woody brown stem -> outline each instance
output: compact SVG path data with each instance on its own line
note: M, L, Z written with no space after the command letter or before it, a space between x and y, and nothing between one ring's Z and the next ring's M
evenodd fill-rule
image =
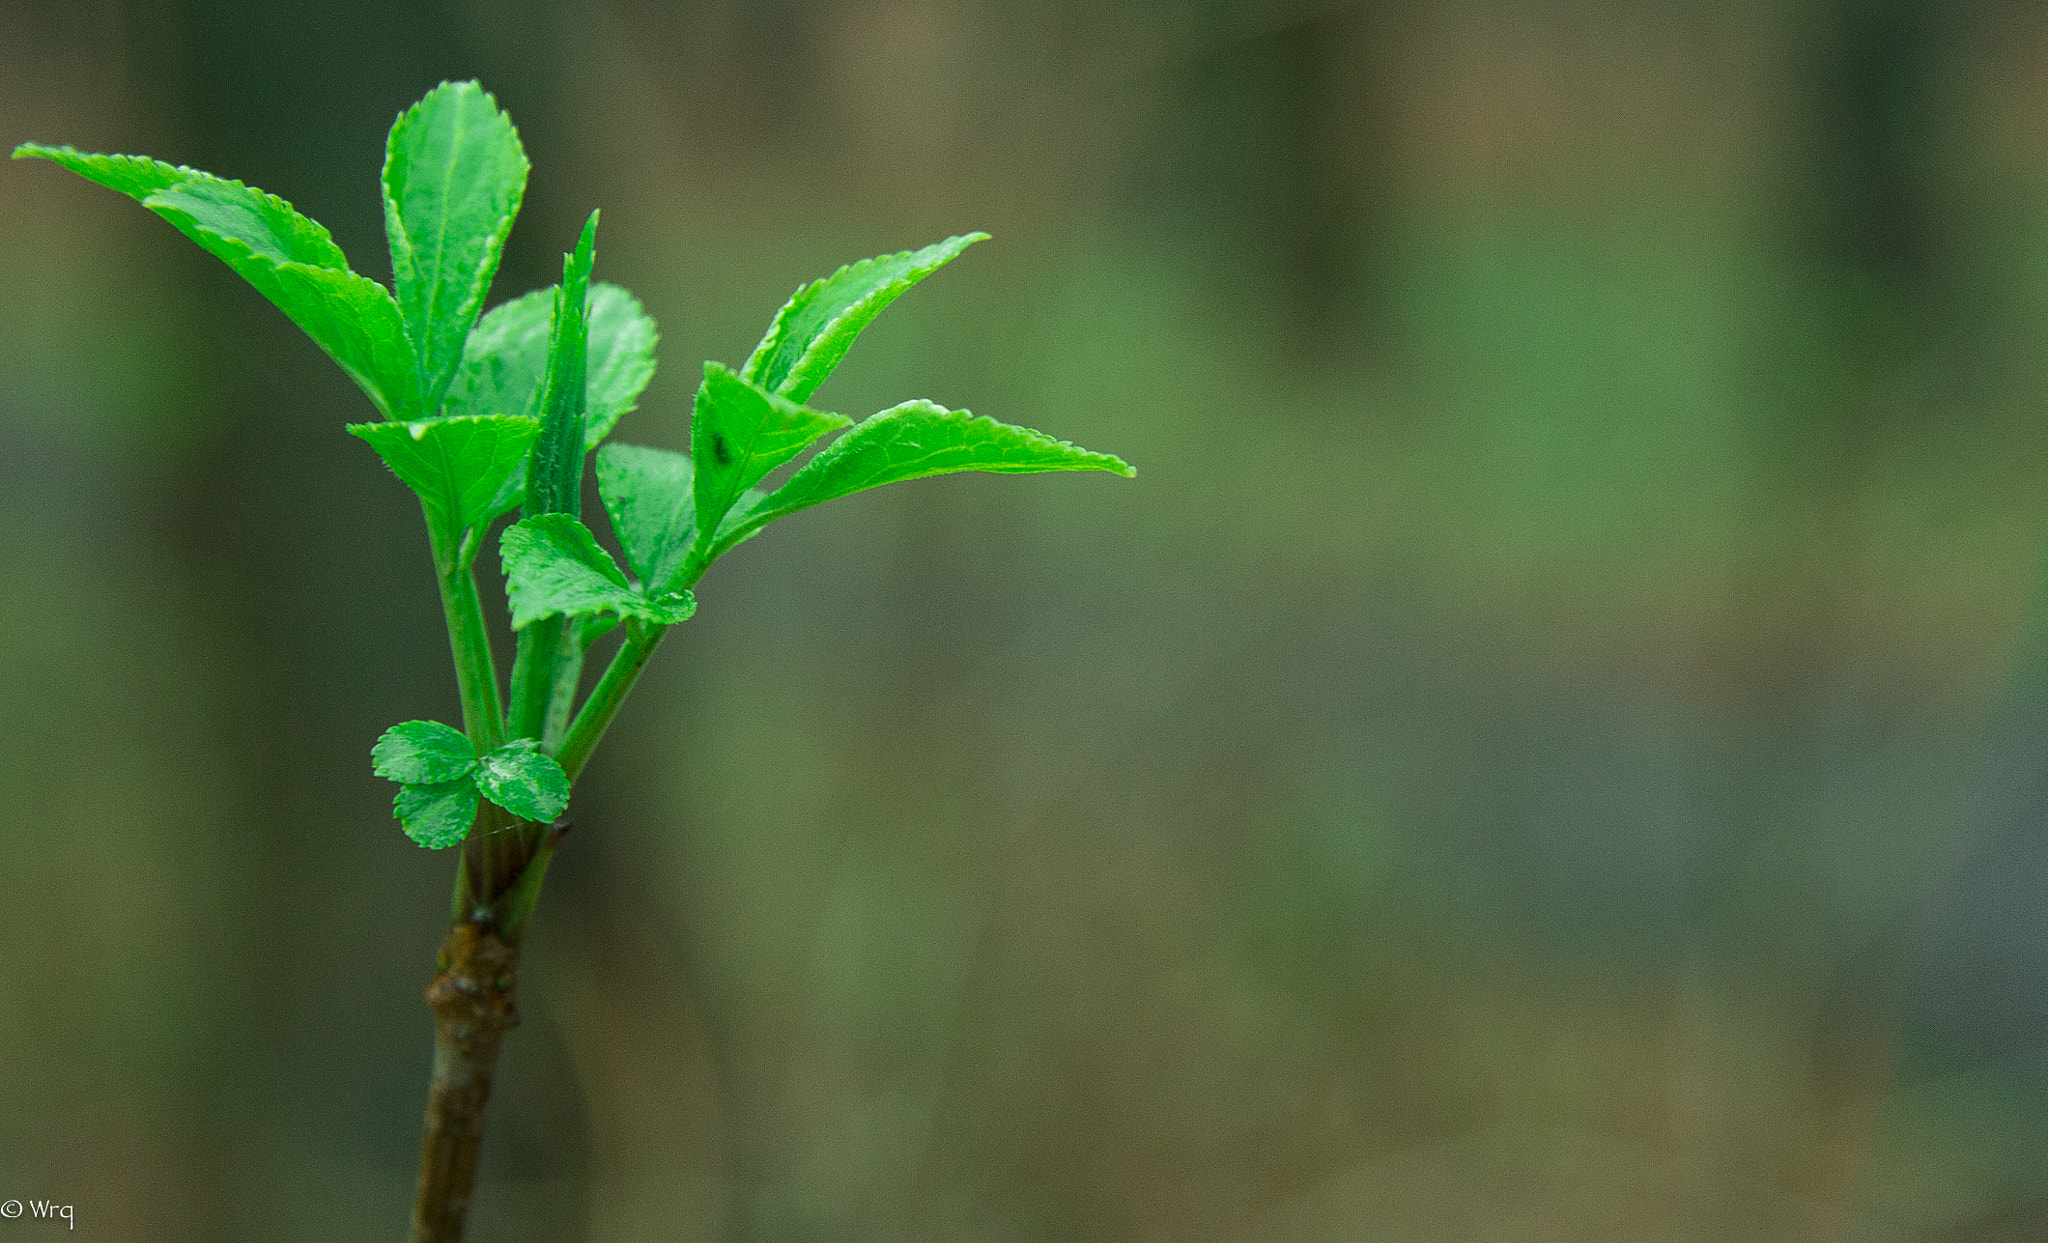
M413 1243L460 1243L472 1193L494 1068L504 1036L518 1024L515 1002L518 948L483 922L467 920L454 924L443 943L436 975L425 994L435 1018L436 1044L411 1238Z

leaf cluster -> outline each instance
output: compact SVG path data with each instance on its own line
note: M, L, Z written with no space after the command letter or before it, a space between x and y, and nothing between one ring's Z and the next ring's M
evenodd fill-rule
M372 748L373 772L400 784L394 811L409 837L424 847L438 848L460 842L477 816L480 799L487 799L524 820L552 822L567 806L571 789L566 775L555 758L540 753L538 739L516 739L481 755L464 733L440 722L414 720L387 729Z
M605 441L653 376L658 331L638 301L621 287L594 281L596 212L565 259L562 282L483 309L530 171L516 128L476 82L443 83L398 117L388 136L382 184L393 277L390 289L354 271L327 231L274 195L206 173L145 158L23 143L14 156L46 159L137 200L242 275L344 368L384 418L348 426L421 501L449 618L467 731L423 720L394 727L372 748L376 773L401 783L396 815L415 842L437 847L461 841L485 799L527 821L551 821L565 807L573 778L660 634L695 611L692 589L715 560L780 517L883 484L950 472L1133 471L1123 461L1033 431L918 399L857 420L807 404L864 329L895 299L987 236L979 232L850 264L795 291L739 369L707 361L692 407L688 454ZM478 604L472 564L494 521L518 508L499 545L517 647L504 702ZM584 470L594 450L597 488L624 566L601 545L579 510ZM578 709L581 670L589 645L620 626L627 636L611 667ZM812 455L771 491L762 481L810 451Z

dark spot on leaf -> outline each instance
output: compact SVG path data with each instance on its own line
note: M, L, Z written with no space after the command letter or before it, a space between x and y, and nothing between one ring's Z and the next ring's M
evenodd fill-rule
M725 439L722 435L714 433L713 438L713 456L719 465L730 465L732 461L731 455Z

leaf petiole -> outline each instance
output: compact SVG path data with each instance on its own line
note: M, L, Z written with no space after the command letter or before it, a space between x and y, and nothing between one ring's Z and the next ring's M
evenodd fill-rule
M566 619L558 616L534 621L518 632L510 682L507 730L510 737L543 738L548 709L555 696L562 664Z
M669 626L630 618L625 621L625 640L569 726L556 757L570 781L574 783Z

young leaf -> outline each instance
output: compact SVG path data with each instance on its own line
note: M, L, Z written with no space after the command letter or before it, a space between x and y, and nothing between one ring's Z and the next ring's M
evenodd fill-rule
M954 237L923 248L859 261L799 289L778 313L766 335L741 370L742 378L799 403L807 399L839 363L860 331L903 292L989 234L978 232Z
M69 144L57 147L25 141L13 151L12 158L40 158L50 160L91 181L139 200L196 174L196 170L140 156L84 153Z
M647 447L615 443L603 447L597 452L596 472L599 492L632 572L652 590L667 587L689 553L696 536L692 462L687 455Z
M594 260L594 237L599 215L592 211L574 251L565 258L563 282L555 297L546 380L541 399L541 431L528 466L522 513L526 518L551 513L579 514L587 407L587 341L588 280Z
M525 820L543 823L551 822L566 808L570 797L570 784L559 763L550 756L541 754L537 740L526 737L484 755L478 762L475 777L477 788L493 802Z
M241 183L139 157L83 154L72 148L22 144L13 155L49 159L96 182L131 195L240 274L291 318L359 384L387 418L405 417L419 408L418 377L395 303L381 285L349 270L342 252L322 226L296 212L288 202Z
M696 394L691 433L691 447L695 470L693 489L700 544L706 543L724 515L742 493L822 436L853 422L841 415L812 410L742 379L721 363L706 362L704 380Z
M685 620L694 610L694 601L687 592L640 593L629 586L623 573L578 518L567 514L549 514L523 520L507 528L499 540L515 630L554 615L577 616L606 610L666 625Z
M346 258L325 227L297 212L287 201L241 183L195 173L144 198L144 205L164 216L195 242L233 265L245 252L277 264L299 264L315 268L347 270ZM222 242L238 243L236 251L224 252Z
M503 502L506 480L520 468L539 431L539 423L530 417L500 415L348 425L347 431L369 442L400 479L423 499L452 535L486 522L502 511L492 507Z
M1136 472L1115 456L1089 451L1032 430L945 408L927 401L910 401L873 416L825 448L772 493L728 521L718 533L705 564L774 519L810 506L891 482L960 471L1019 473L1067 470L1102 470L1130 477Z
M381 736L372 749L373 771L380 777L407 784L432 784L453 781L468 776L477 766L476 750L462 732L439 722L414 720L392 727Z
M383 178L385 211L397 299L421 378L422 412L434 413L463 356L465 343L499 263L503 245L519 209L529 169L517 132L490 95L473 82L442 83L399 117L389 132Z
M622 416L636 408L638 398L653 376L656 366L655 349L658 339L655 322L628 291L616 285L600 283L592 287L590 296L586 433L586 449L594 449L613 429Z
M443 408L446 414L538 413L541 386L545 377L556 287L551 286L503 303L489 311L471 332L460 371L448 391ZM589 289L585 448L599 445L625 413L630 412L655 371L656 326L630 292L612 283L596 282Z
M589 278L594 259L594 235L600 216L592 212L572 253L564 258L564 277L554 299L545 383L540 400L542 429L526 471L521 515L530 518L552 513L579 515L586 448ZM573 681L580 671L581 652L565 641L568 618L554 617L519 629L507 715L507 730L519 737L545 737L555 702L574 693Z
M394 814L410 838L423 847L438 849L460 842L475 821L479 805L478 788L472 775L461 779L431 784L408 784L401 786L394 803Z

